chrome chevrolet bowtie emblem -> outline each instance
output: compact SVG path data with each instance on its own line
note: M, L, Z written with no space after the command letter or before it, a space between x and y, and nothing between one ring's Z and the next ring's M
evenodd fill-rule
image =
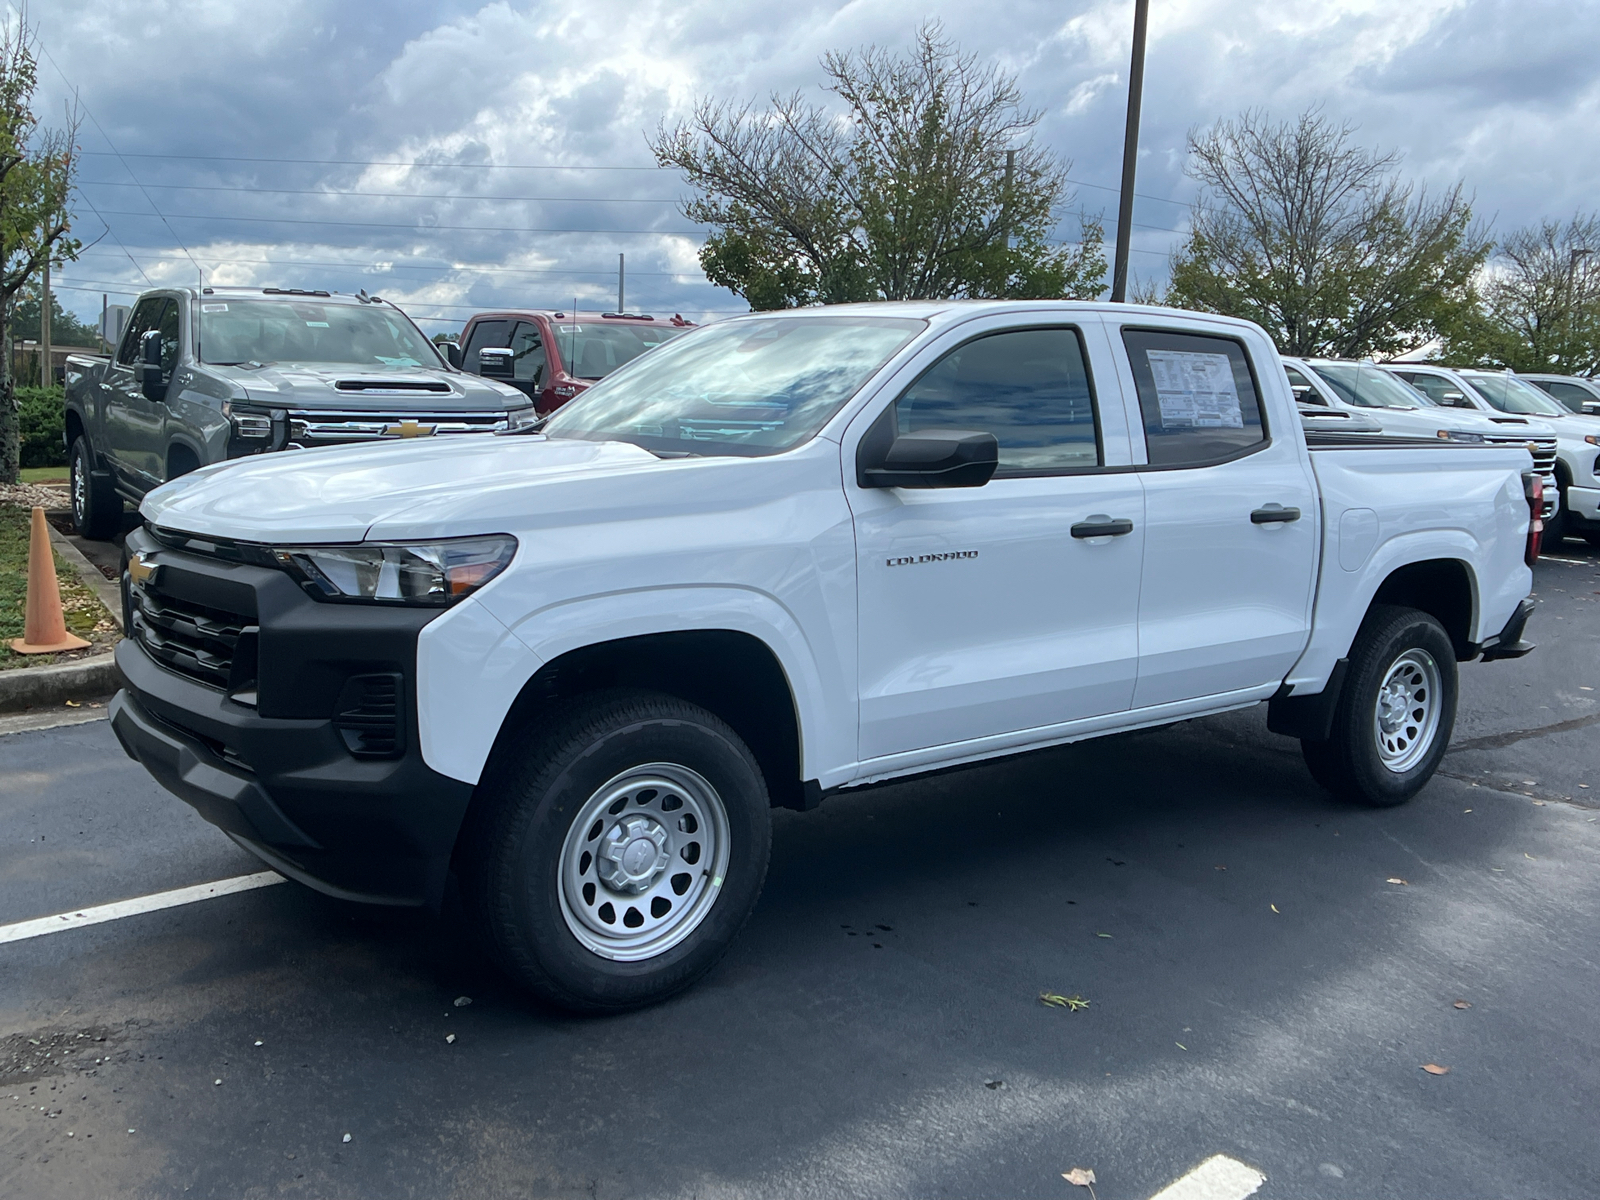
M437 427L430 424L421 424L410 418L399 422L386 425L383 429L383 436L389 437L412 438L433 436Z

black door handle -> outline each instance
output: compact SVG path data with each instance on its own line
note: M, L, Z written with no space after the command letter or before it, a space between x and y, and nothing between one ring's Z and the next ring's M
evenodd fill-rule
M1072 537L1081 539L1088 538L1127 535L1135 527L1130 519L1114 519L1102 514L1095 514L1086 520L1072 525L1070 531Z
M1259 525L1263 524L1292 522L1301 518L1301 510L1297 507L1287 507L1276 504L1270 504L1252 511L1251 516L1252 523Z

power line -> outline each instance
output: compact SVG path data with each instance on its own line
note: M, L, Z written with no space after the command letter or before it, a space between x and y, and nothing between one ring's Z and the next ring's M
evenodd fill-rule
M249 217L208 214L175 214L170 214L174 219L187 220L290 224L364 228L401 229L414 232L451 231L514 233L618 235L669 236L702 236L705 230L648 229L644 230L465 226L449 225L421 225L414 223L389 223L286 218ZM121 210L104 210L112 215L138 217L163 216L159 213L144 213Z
M325 160L217 155L144 153L126 155L130 157L161 160L245 162L275 164L458 169L583 171L642 171L655 172L669 169L657 166L609 165L515 164L363 160ZM85 151L84 153L103 155L107 152Z
M614 269L589 270L508 268L466 264L434 264L388 263L384 270L398 270L517 274L522 275L553 275L614 277ZM374 264L352 260L330 262L306 260L276 260L229 258L201 253L212 264L296 267L349 268L368 270ZM695 279L699 272L630 271L629 276ZM156 261L183 261L178 257L146 252L139 257ZM77 257L77 261L106 252L83 251Z

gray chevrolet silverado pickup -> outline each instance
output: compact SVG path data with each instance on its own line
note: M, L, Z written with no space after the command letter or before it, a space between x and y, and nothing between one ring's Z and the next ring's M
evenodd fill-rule
M208 287L159 289L141 294L113 356L73 355L67 359L65 433L70 465L72 511L81 535L108 539L121 529L124 498L137 502L154 487L202 466L261 453L386 440L518 430L537 420L529 397L511 386L459 371L396 306L376 297L297 289Z

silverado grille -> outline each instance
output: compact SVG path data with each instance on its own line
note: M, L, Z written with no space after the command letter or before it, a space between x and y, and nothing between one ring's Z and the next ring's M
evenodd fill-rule
M254 684L257 628L249 618L155 592L143 584L134 584L130 591L130 612L133 636L150 657L173 671L213 687L230 690Z
M380 412L313 412L290 410L288 444L305 448L346 443L399 439L414 437L497 432L508 429L507 413L503 412L384 413Z
M1544 511L1542 515L1547 518L1553 515L1559 496L1555 474L1555 464L1557 460L1557 444L1554 438L1540 438L1498 432L1485 434L1487 441L1497 444L1522 446L1528 448L1533 458L1534 467L1544 479L1545 489Z

